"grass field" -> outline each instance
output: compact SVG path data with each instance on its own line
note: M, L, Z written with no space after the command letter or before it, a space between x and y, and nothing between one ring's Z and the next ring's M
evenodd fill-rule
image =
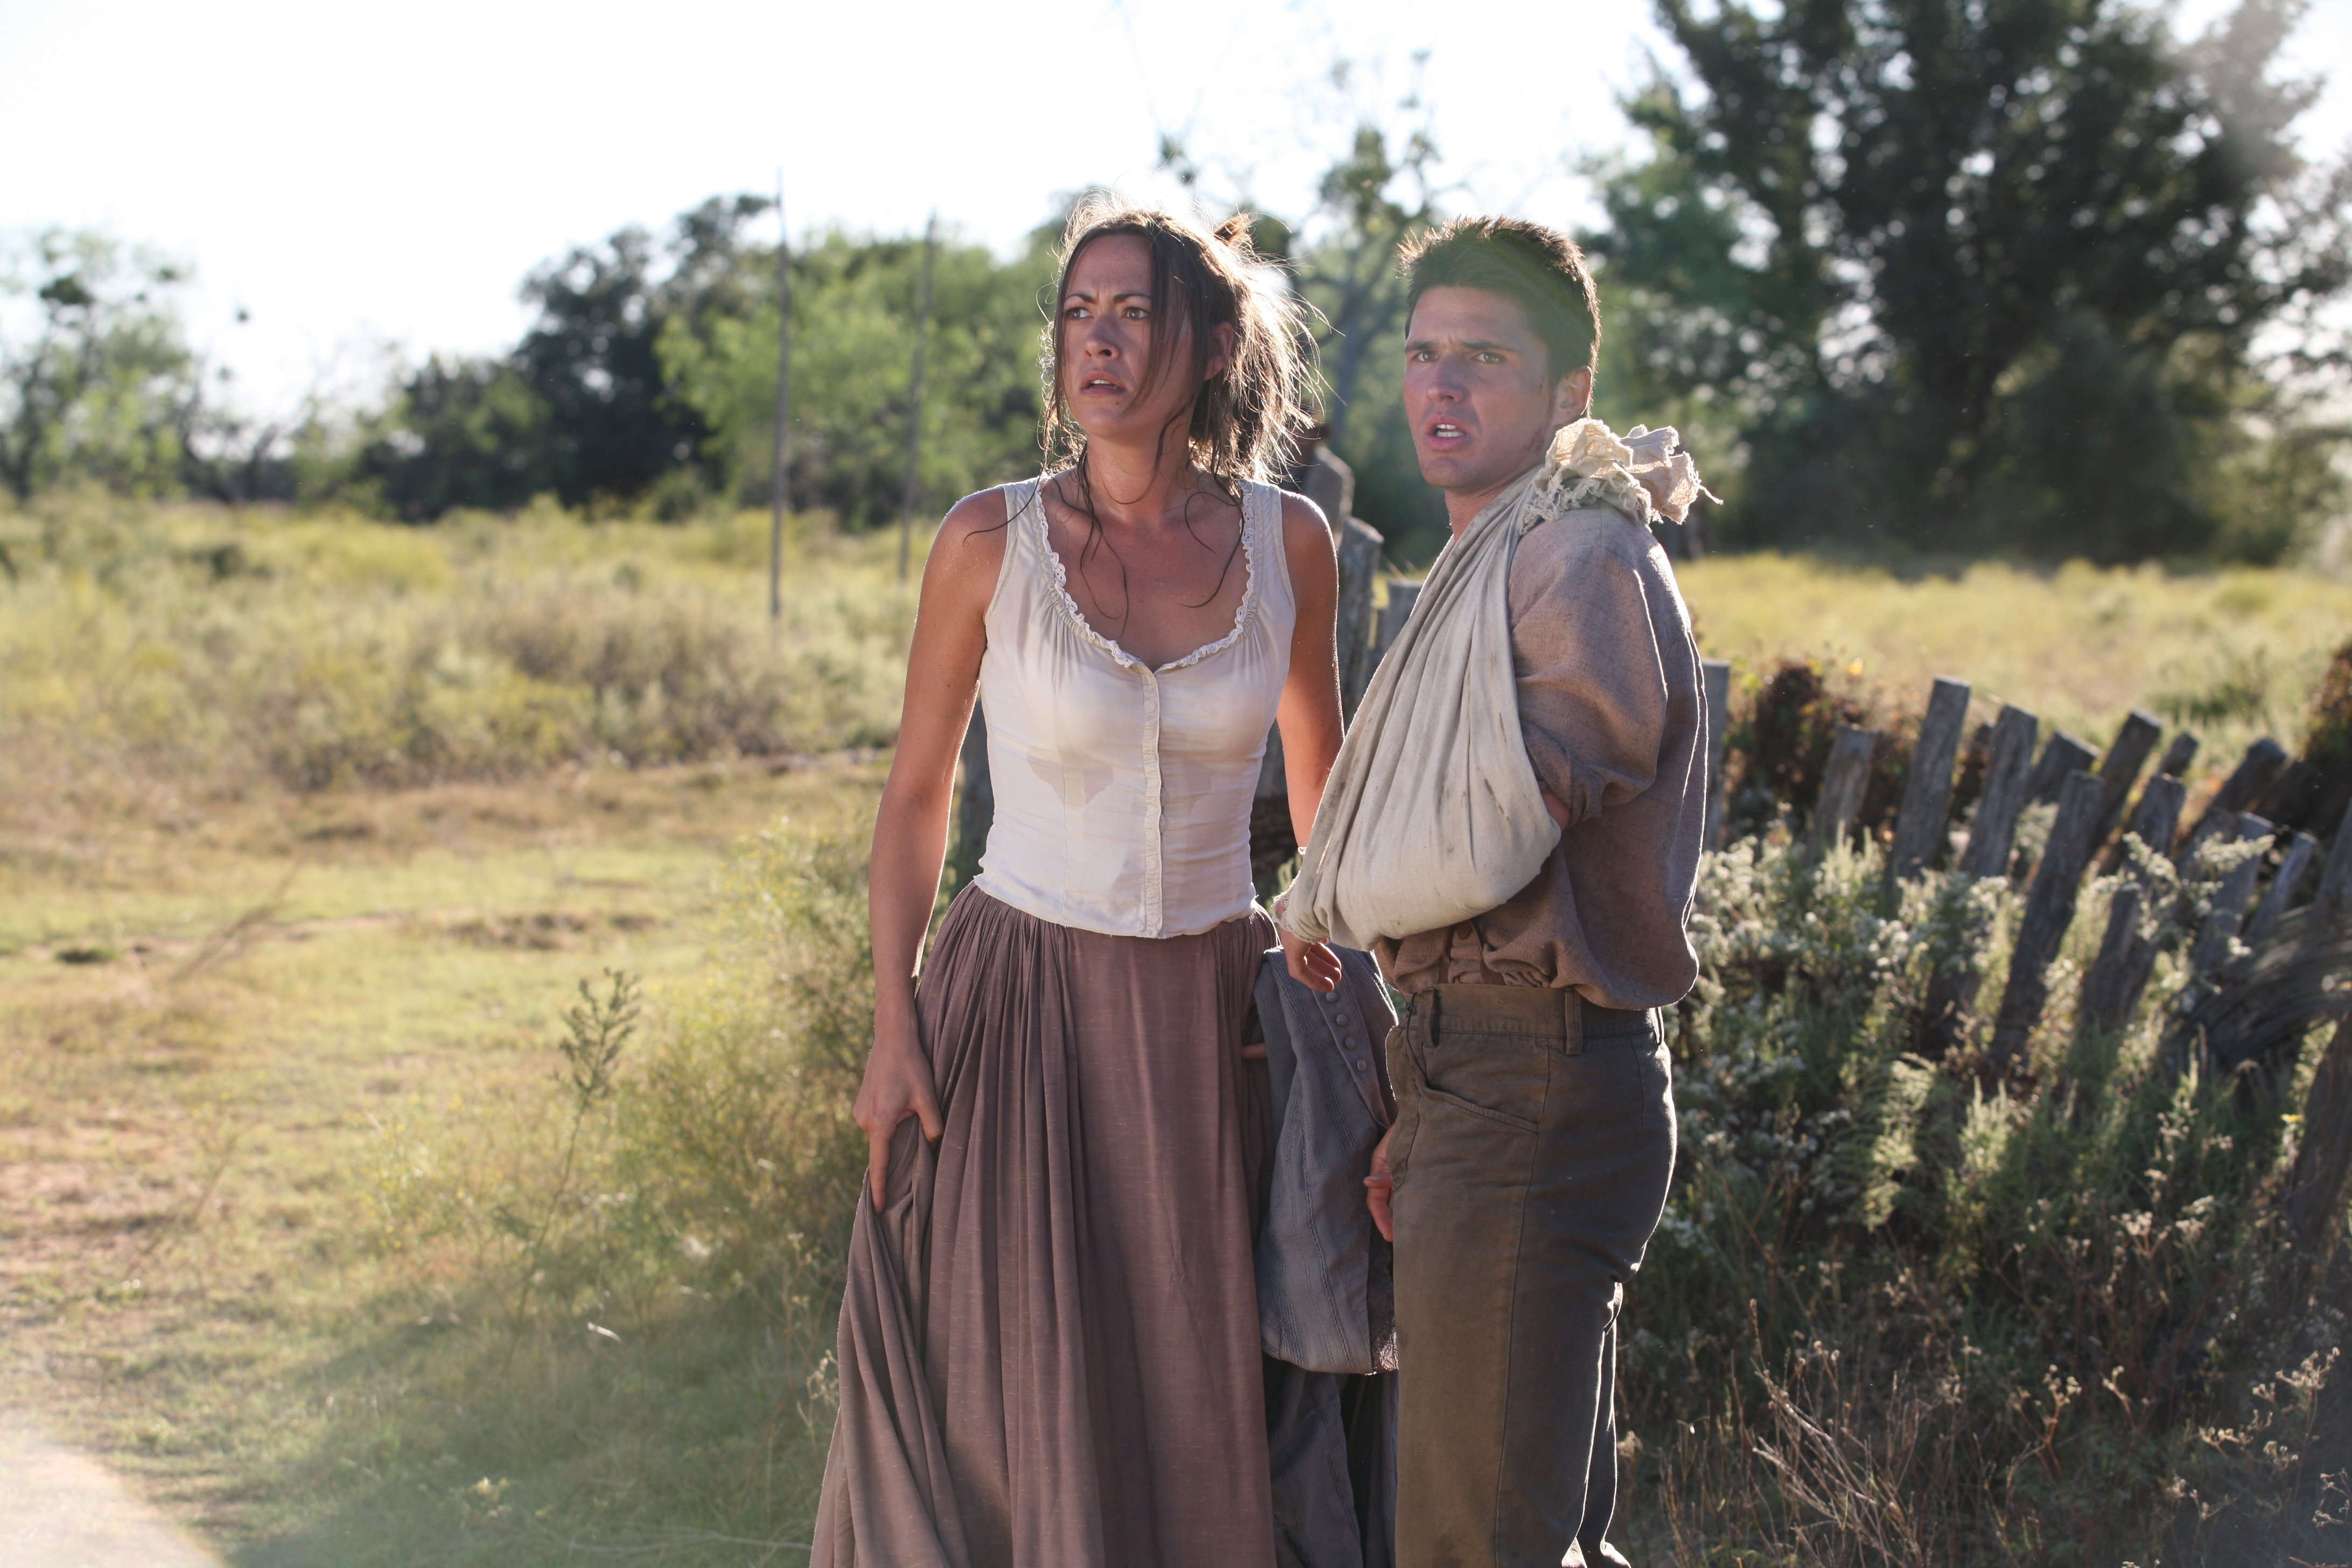
M2103 746L2133 707L2149 708L2168 726L2185 725L2204 738L2199 771L2225 773L2250 742L2267 732L2295 747L2326 660L2352 637L2352 584L2297 569L2172 574L2156 567L2103 570L2078 563L2046 573L1984 563L1956 575L1903 578L1877 570L1769 555L1716 558L1679 569L1703 649L1755 675L1782 657L1815 658L1902 707L1922 707L1931 677L1952 676L1973 685L1979 717L1991 719L2000 702L2014 702Z
M623 1308L521 1325L500 1312L467 1247L444 1241L390 1250L383 1212L395 1136L456 1142L488 1193L556 1105L550 1080L575 982L610 964L645 976L656 1029L715 961L714 897L730 852L782 815L814 827L859 816L877 780L875 764L849 759L773 774L764 765L706 764L226 808L197 831L110 847L102 871L9 879L1 973L0 1382L50 1436L95 1454L244 1563L393 1564L560 1557L567 1531L692 1548L671 1524L726 1525L774 1480L752 1452L781 1408L801 1447L807 1340L778 1353L772 1310L704 1315L688 1333L663 1335L664 1314ZM623 1325L623 1341L589 1334L591 1315ZM733 1546L674 1559L744 1561ZM553 1526L534 1510L552 1500L566 1505Z
M764 518L659 528L534 515L433 530L75 500L0 520L15 577L0 581L0 1410L96 1458L239 1564L798 1562L825 1413L824 1226L837 1204L844 1056L859 1002L856 974L789 974L793 922L853 921L855 847L883 770L912 602L889 578L889 544L794 524L786 622L772 632L762 612ZM2135 703L2201 730L2209 778L2263 731L2294 745L2318 668L2352 633L2352 586L2291 573L2010 572L1921 580L1772 557L1712 560L1683 574L1705 644L1752 670L1809 654L1905 702L1946 672L2102 742ZM642 977L646 1011L607 1100L565 1087L565 1010L608 968ZM762 1079L744 1046L797 1030L797 1057ZM832 889L808 908L773 892L787 874Z

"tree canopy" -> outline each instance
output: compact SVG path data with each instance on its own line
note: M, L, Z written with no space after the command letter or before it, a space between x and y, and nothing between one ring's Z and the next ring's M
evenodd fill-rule
M29 310L33 330L27 338L0 352L0 480L20 500L69 479L91 479L131 494L169 493L180 487L188 442L199 412L199 367L184 337L173 297L186 272L169 259L93 234L52 230L0 259L0 298L12 296Z
M2162 12L2102 0L1794 0L1777 7L1657 0L1659 19L1685 54L1687 79L1662 70L1623 107L1652 142L1649 157L1603 171L1606 224L1587 234L1634 400L1679 405L1686 421L1747 450L1731 524L1757 543L1891 542L1925 551L2001 549L2112 560L2153 554L2277 556L2335 482L2328 454L2339 433L2295 419L2311 313L2352 279L2352 161L2306 167L2288 135L2315 86L2270 79L2277 50L2301 11L2291 0L2247 0L2199 40L2177 41Z
M478 361L431 359L409 375L361 459L361 468L401 516L428 519L458 505L509 509L545 492L572 506L647 503L669 514L712 501L763 501L768 498L777 373L776 247L748 233L773 206L768 197L714 197L677 218L663 242L633 226L536 270L522 288L538 319L509 354ZM791 494L796 505L826 507L855 527L895 518L901 502L920 238L862 237L835 230L797 245L791 258L794 358ZM919 497L928 509L1016 473L1035 460L1039 289L1051 279L1043 242L1007 262L982 247L948 241L937 259Z

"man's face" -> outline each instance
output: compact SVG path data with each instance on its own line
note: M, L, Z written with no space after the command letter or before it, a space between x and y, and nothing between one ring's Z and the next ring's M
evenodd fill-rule
M1468 287L1437 287L1421 296L1409 323L1404 379L1404 402L1423 479L1449 494L1472 495L1498 489L1537 463L1556 430L1585 413L1592 381L1588 368L1557 379L1550 374L1547 349L1520 304L1507 297Z

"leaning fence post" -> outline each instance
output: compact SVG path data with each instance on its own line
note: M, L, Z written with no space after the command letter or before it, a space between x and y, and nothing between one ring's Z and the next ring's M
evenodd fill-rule
M2241 935L2249 946L2255 944L2272 930L2285 914L2295 891L2316 856L2317 841L2307 832L2296 832L2270 888L2253 916L2248 921Z
M2199 749L2200 742L2194 734L2184 731L2175 734L2124 831L2126 837L2137 834L2147 850L2168 857L2179 837L2180 810L2185 806L2185 787L2179 779ZM2140 824L2159 794L2158 785L2168 781L2181 789L2180 802L2168 808L2170 814L2161 839L2140 831ZM2120 868L2126 856L2121 837L2109 848L2101 867L2103 873L2111 874Z
M2352 803L2348 803L2337 826L2315 900L2315 905L2324 910L2340 908L2352 903Z
M2352 1173L2352 1016L2339 1024L2323 1054L2306 1095L2302 1121L2302 1139L2286 1184L2284 1209L2289 1237L2306 1266L2322 1262L2328 1243L2342 1227L2343 1196L2347 1173Z
M1983 785L1957 867L1957 873L1978 880L2005 876L2017 817L2022 808L2038 721L2033 714L2012 705L2005 707L1992 729ZM1947 1054L1959 1042L1966 1021L1964 1011L1977 995L1981 978L1973 957L1938 968L1930 980L1923 1026L1922 1051L1937 1058Z
M2189 962L2189 984L2184 990L2184 998L2196 989L2196 984L2220 968L2239 931L2261 874L2263 856L2258 853L2247 857L2229 871L2216 887L2208 912L2192 946ZM2269 836L2273 824L2252 813L2241 813L2220 833L2207 836L2234 842L2255 840Z
M1953 781L1953 771L1971 694L1968 683L1938 676L1934 679L1897 816L1890 858L1890 872L1896 882L1914 878L1932 863L1944 835Z
M2195 853L2206 839L2225 829L2241 811L2244 810L2286 765L2287 754L2275 740L2264 736L2250 745L2241 763L2217 792L2176 856L2176 863L2186 870L2193 865Z
M2005 707L1995 725L1983 786L1959 863L1959 870L1979 879L2006 875L2017 818L2026 802L2026 786L2039 721L2034 714L2012 705Z
M2066 779L2074 772L2089 770L2095 759L2095 752L2085 742L2063 731L2055 731L2031 774L2027 791L2028 804L2040 804L2056 800Z
M2102 796L2100 780L2085 772L2072 772L2061 785L2058 813L2032 883L2013 948L2011 963L1985 1062L1987 1076L2000 1076L2021 1056L2048 997L2047 970L2074 917L2081 879L2094 847L2091 833L2096 820Z
M2161 722L2146 711L2135 710L2127 716L2100 765L2099 773L2103 788L2101 810L2094 833L2094 846L2104 843L2121 819L2131 788L2161 731Z
M1727 783L1724 768L1727 741L1730 663L1724 660L1701 660L1701 676L1707 731L1707 789L1704 835L1706 847L1719 849L1724 846L1727 830Z
M2108 926L2098 954L2083 979L2078 1012L2081 1028L2103 1032L2117 1029L2135 1013L2152 970L2158 944L2138 931L2141 914L2151 890L2146 873L2118 891L2111 902ZM2137 837L2148 853L2160 856L2175 837L2187 788L2179 779L2161 774L2151 780L2124 832L2126 838Z
M1809 841L1811 853L1819 857L1839 842L1859 812L1867 782L1871 762L1881 736L1878 732L1843 723L1837 729L1825 768L1822 788L1810 827Z

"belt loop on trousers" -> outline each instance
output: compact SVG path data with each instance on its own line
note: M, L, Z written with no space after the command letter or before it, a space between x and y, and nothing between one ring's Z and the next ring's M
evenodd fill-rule
M1584 1041L1584 999L1580 993L1571 987L1562 986L1560 990L1563 1008L1562 1036L1566 1056L1573 1058L1581 1056Z

